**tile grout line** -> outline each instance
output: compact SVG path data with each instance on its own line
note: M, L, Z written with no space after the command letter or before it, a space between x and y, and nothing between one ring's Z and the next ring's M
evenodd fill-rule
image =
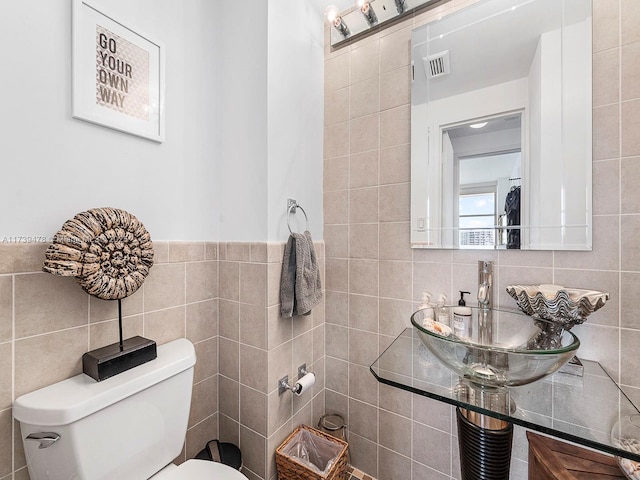
M183 262L184 274L183 297L184 302L182 306L183 312L183 332L184 338L188 339L187 330L187 285L188 281L187 276L188 275L187 268L187 261ZM194 343L196 342L191 342Z
M622 134L622 106L623 102L622 73L622 0L618 0L618 119L618 187L618 294L619 298L618 305L618 351L621 352L617 355L618 365L617 381L620 382L622 378L622 317L622 298L621 294L622 286L622 218L622 159L623 155Z
M11 390L12 404L11 408L13 417L13 403L15 400L16 395L15 378L15 370L16 362L15 364L16 352L15 342L16 332L15 297L15 275L11 275L12 290L11 311L12 320L11 363ZM15 443L16 431L15 433L16 426L16 422L12 420L11 433L11 474L13 479L15 471L15 462L16 450Z

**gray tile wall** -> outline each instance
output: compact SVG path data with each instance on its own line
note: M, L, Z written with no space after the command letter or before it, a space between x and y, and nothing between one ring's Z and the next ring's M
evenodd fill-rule
M0 479L29 479L18 425L12 418L11 404L18 396L81 373L81 357L84 352L118 341L117 303L94 298L84 293L73 278L64 278L45 273L41 269L47 244L13 244L0 242ZM211 438L218 438L218 246L214 243L178 243L154 242L155 263L142 287L133 295L122 301L124 336L143 335L161 344L184 336L194 343L198 360L195 368L193 393L189 426L183 451L175 461L180 462L195 455Z
M455 0L439 2L436 7L339 49L325 48L324 202L326 258L326 407L348 416L352 463L380 480L395 478L430 479L458 478L456 427L451 407L376 383L367 367L406 325L413 309L418 305L423 290L446 293L451 298L459 289L477 289L477 259L494 260L499 304L515 306L503 289L510 283L554 283L609 291L611 298L608 305L575 330L582 342L581 356L599 361L636 401L640 401L640 358L635 347L640 340L640 322L636 313L640 284L640 203L636 188L640 181L640 3L635 0L594 0L593 51L593 163L594 247L592 252L490 252L410 250L409 245L410 177L410 31L415 27L472 2ZM526 478L527 448L523 430L516 429L512 478Z
M252 480L276 479L274 450L300 423L315 425L324 410L324 299L308 317L280 318L279 291L283 244L251 243L204 243L154 242L155 264L140 290L123 301L125 336L143 335L161 344L184 336L194 342L198 360L195 368L192 404L185 447L176 462L194 457L209 439L217 438L239 445L243 453L246 475ZM11 403L20 395L80 373L82 369L80 359L84 352L117 341L117 304L87 296L73 279L57 277L40 271L47 244L32 245L0 243L0 479L28 479L18 425L12 420ZM297 398L288 392L278 396L277 380L285 375L296 379L298 365L304 364L318 376L314 388ZM318 241L315 247L324 281L324 244Z
M220 411L220 439L241 445L245 467L243 471L250 479L276 479L275 450L299 424L315 424L324 410L324 300L310 315L285 319L280 316L280 276L284 244L229 243L220 245L219 277L220 287L219 385ZM279 379L288 374L292 385L297 377L297 368L306 363L308 371L316 372L317 380L313 388L297 398L289 392L279 395L277 389ZM321 267L321 278L324 279L324 246L320 241L315 247Z

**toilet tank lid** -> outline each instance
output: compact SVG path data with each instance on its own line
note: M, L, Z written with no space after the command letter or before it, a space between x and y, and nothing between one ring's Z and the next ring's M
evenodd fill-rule
M55 426L66 425L83 418L184 371L194 366L196 360L195 349L190 341L183 338L158 346L156 359L99 382L84 374L78 375L19 397L13 405L13 417L23 423L42 426Z

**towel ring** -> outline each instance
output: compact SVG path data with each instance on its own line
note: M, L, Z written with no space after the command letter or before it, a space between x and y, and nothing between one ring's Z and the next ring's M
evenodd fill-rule
M306 225L306 230L310 229L309 228L309 221L307 215L305 211L300 205L295 203L291 203L287 211L287 225L290 232L290 233L294 233L291 228L290 223L290 216L292 212L295 214L297 209L299 208L303 213L305 217Z

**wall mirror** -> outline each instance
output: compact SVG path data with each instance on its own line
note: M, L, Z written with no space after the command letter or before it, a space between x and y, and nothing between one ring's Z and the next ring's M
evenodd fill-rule
M591 250L592 246L592 107L591 0L481 0L474 4L414 30L411 41L413 73L411 119L411 241L413 248L456 248L546 250Z

